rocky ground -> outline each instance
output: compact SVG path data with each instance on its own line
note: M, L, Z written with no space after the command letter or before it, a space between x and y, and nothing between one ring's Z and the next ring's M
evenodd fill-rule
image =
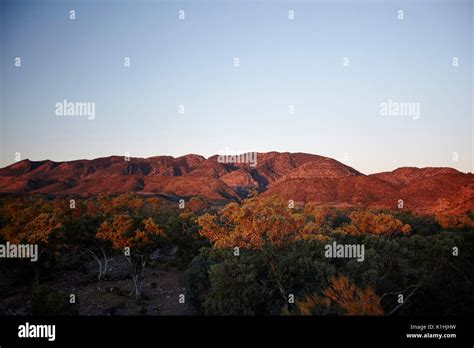
M133 283L128 273L127 261L122 257L117 256L110 260L108 272L104 280L97 281L97 264L92 260L86 264L82 270L70 270L58 272L50 279L41 283L57 290L64 294L74 294L79 315L190 315L194 313L192 307L186 303L186 297L184 304L179 302L180 294L186 294L184 272L171 267L151 263L145 271L144 277L142 298L137 300L133 295ZM27 286L13 291L1 293L0 306L0 313L8 315L25 315L31 313L31 288ZM13 287L1 287L6 289Z

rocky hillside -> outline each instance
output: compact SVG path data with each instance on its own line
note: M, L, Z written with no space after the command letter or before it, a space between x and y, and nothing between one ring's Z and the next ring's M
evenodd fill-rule
M217 201L239 200L255 189L263 195L278 195L296 202L313 202L317 204L339 206L360 206L396 208L402 199L404 208L422 213L447 212L462 212L474 209L474 175L463 173L451 168L400 168L390 172L365 175L350 167L330 158L306 153L286 153L270 152L257 154L256 163L232 163L232 158L223 161L216 155L207 159L202 156L192 154L180 157L158 156L147 158L131 158L127 162L124 157L113 156L91 160L80 160L64 162L22 160L0 170L0 192L20 193L69 194L85 194L137 192L144 194L159 194L170 198L198 196Z

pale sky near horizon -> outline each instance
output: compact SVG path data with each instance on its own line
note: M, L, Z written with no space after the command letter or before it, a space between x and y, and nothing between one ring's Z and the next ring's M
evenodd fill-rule
M0 0L0 127L0 167L14 163L17 151L23 159L70 160L129 154L132 158L195 153L208 157L216 153L257 151L306 152L331 157L367 174L408 166L449 166L465 172L474 172L473 109L473 0L362 0L310 1L198 0L192 1L112 0ZM95 117L55 115L55 105L64 101L95 103ZM419 106L419 115L382 115L381 103L414 103ZM124 67L124 57L130 57L130 67ZM179 19L179 10L185 10L185 20ZM15 57L21 58L21 67L15 67ZM75 10L76 19L69 19L71 9ZM294 19L289 19L289 10L294 10ZM240 66L234 67L234 58L238 58ZM184 114L179 113L179 105L184 105ZM403 19L399 19L399 10L403 10ZM344 58L348 58L348 66L343 66ZM458 66L453 66L453 58L457 58Z

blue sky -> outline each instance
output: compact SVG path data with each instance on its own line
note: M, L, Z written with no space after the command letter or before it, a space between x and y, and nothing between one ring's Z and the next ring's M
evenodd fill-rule
M23 158L65 160L129 154L133 157L146 157L164 154L176 156L192 153L208 156L225 151L282 151L315 153L340 160L367 174L406 166L450 166L466 172L473 172L473 51L472 0L350 1L252 1L248 0L142 1L86 1L0 0L1 98L1 167L14 163L17 151ZM55 104L64 100L75 102L94 102L96 110L95 118L55 116ZM380 104L387 101L420 103L420 117L380 115ZM22 67L14 67L15 56L21 58ZM124 67L124 57L131 57L131 67ZM76 10L76 20L69 20L70 9ZM452 67L453 56L458 58L459 67ZM185 11L185 21L178 18L180 9ZM288 20L288 10L294 10L295 18ZM397 19L399 9L404 11L404 20ZM349 66L343 67L343 57L349 58ZM233 66L235 56L239 58L240 67ZM184 105L184 115L178 112L179 105ZM294 105L294 114L289 114L289 105ZM453 162L454 151L459 159Z

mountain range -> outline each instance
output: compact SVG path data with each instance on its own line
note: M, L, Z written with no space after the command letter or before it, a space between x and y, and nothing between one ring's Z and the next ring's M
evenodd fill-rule
M253 189L265 196L275 194L289 200L341 207L359 206L396 209L403 200L403 208L419 213L434 213L438 212L459 213L474 209L474 174L461 172L451 168L429 168L402 167L393 171L367 175L331 158L305 153L258 152L256 163L222 163L217 155L207 158L193 154L178 157L158 156L147 158L131 158L127 160L121 156L113 156L88 160L78 160L61 162L24 160L0 169L0 193L38 193L56 195L92 195L102 193L113 194L129 192L144 194L158 194L172 199L199 196L210 200L223 202L242 199Z

